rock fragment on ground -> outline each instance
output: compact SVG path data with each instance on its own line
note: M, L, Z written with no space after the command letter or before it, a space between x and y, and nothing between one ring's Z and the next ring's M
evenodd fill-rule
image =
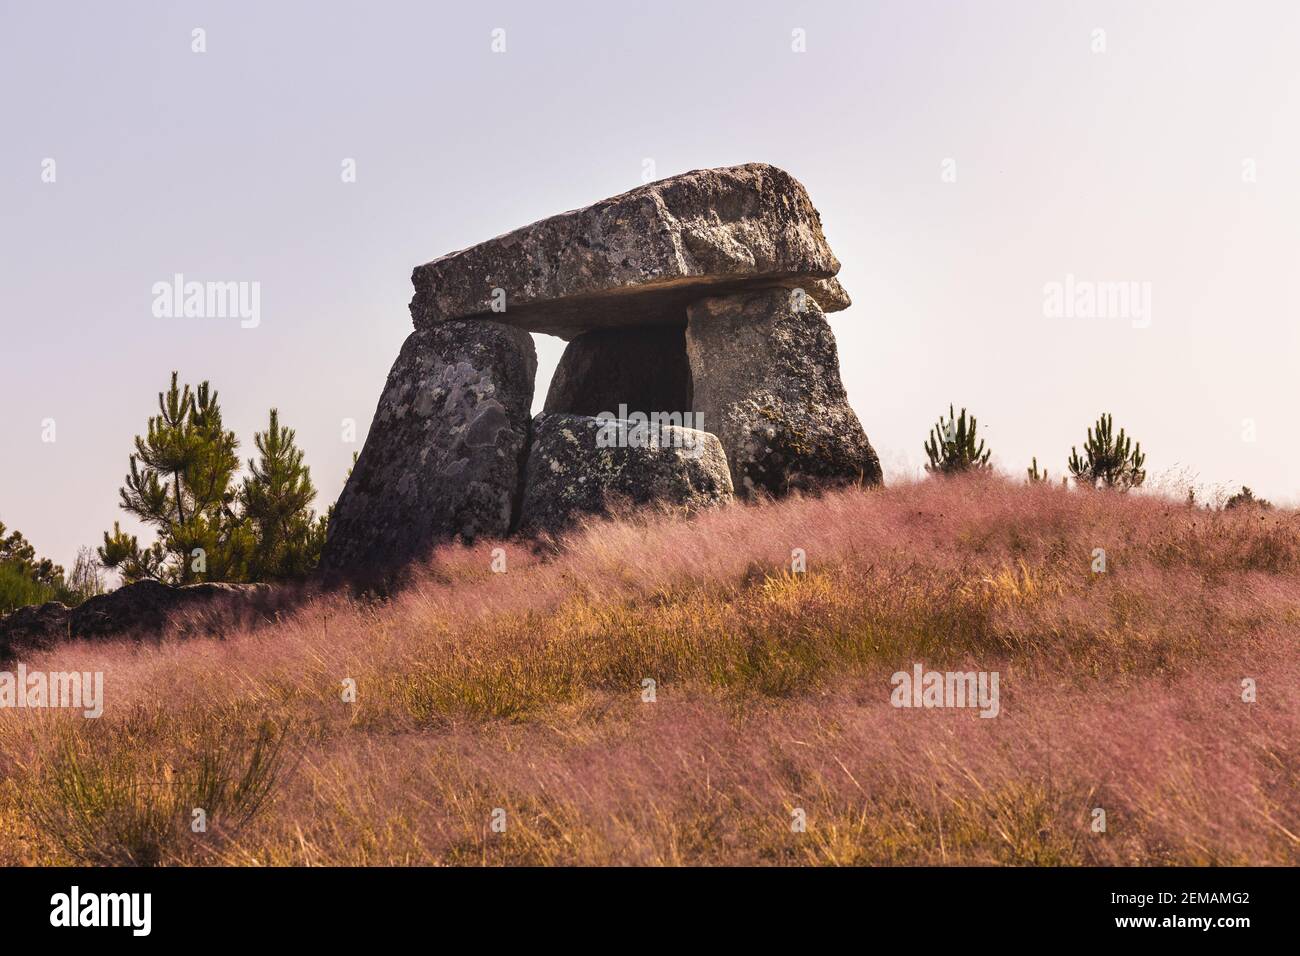
M621 504L652 505L687 513L726 502L733 496L726 460L716 436L692 429L631 421L562 414L543 414L534 419L532 447L529 454L520 531L526 534L558 533L585 516L607 514Z

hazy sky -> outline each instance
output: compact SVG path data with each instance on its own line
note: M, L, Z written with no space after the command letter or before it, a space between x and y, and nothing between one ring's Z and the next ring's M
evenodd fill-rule
M0 518L64 564L112 524L129 452L171 371L214 383L246 458L272 404L296 428L325 506L338 495L353 451L359 449L388 369L410 327L411 267L526 223L639 185L648 158L658 175L759 160L785 167L809 188L855 305L832 317L848 393L891 479L919 470L925 432L951 401L973 410L1003 469L1021 474L1033 454L1056 475L1097 414L1107 410L1142 441L1152 475L1185 469L1206 485L1243 482L1276 501L1300 498L1300 444L1287 429L1297 409L1300 344L1300 4L1232 2L820 2L488 3L0 2L0 268L4 323L0 343ZM179 273L191 279L260 282L261 322L154 317L152 286ZM1149 318L1051 318L1044 306L1046 285L1075 282L1133 282L1150 292ZM539 336L539 406L563 343ZM342 441L345 418L357 419L357 443ZM505 29L506 52L491 52L495 28ZM205 30L206 52L193 52L195 28ZM793 51L793 30L804 30L806 53ZM342 181L346 159L355 160L356 182Z

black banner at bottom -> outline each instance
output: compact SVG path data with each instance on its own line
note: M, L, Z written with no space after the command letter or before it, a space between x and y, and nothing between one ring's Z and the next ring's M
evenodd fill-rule
M518 938L524 943L634 940L679 931L689 923L692 941L770 942L787 931L809 943L824 934L867 933L872 940L1031 940L1041 931L1065 932L1065 939L1124 938L1186 941L1195 936L1230 945L1257 933L1276 934L1293 924L1296 869L1178 869L690 869L94 869L0 869L0 898L8 939L43 936L135 943L189 941L224 943L383 941L437 928L482 932L486 943Z

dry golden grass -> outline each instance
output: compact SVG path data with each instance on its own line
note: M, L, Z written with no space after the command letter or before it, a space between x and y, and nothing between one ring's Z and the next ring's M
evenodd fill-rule
M995 479L928 482L723 510L687 522L668 516L593 524L546 555L508 544L508 573L490 572L492 543L442 550L403 593L383 604L323 596L274 625L184 641L69 645L25 661L30 669L104 671L107 706L98 722L56 712L0 711L0 863L469 864L1181 864L1300 863L1300 516L1291 510L1211 512L1156 498L1026 487ZM890 707L890 676L919 662L930 668L1000 672L1001 716ZM190 831L193 808L208 811L208 832ZM790 572L793 548L807 552L807 573ZM1242 701L1242 679L1257 681L1258 701ZM1094 548L1106 549L1106 574L1092 572ZM1094 808L1106 809L1106 833L1092 831ZM340 699L347 679L358 687L355 704ZM655 702L643 702L644 680L655 681Z

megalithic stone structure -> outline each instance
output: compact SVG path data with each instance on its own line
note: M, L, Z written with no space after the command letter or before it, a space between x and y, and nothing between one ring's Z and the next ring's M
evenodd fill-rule
M336 507L321 565L328 571L362 574L418 558L442 540L501 536L522 529L556 531L580 513L602 510L607 497L693 509L741 496L882 480L879 462L844 394L833 335L824 315L850 305L816 211L800 182L766 163L684 173L527 226L415 268L411 312L416 328L391 372L365 447ZM545 332L570 341L551 383L543 415L529 424L535 360L529 332ZM612 453L611 444L643 443L639 454ZM545 440L529 453L535 431Z

